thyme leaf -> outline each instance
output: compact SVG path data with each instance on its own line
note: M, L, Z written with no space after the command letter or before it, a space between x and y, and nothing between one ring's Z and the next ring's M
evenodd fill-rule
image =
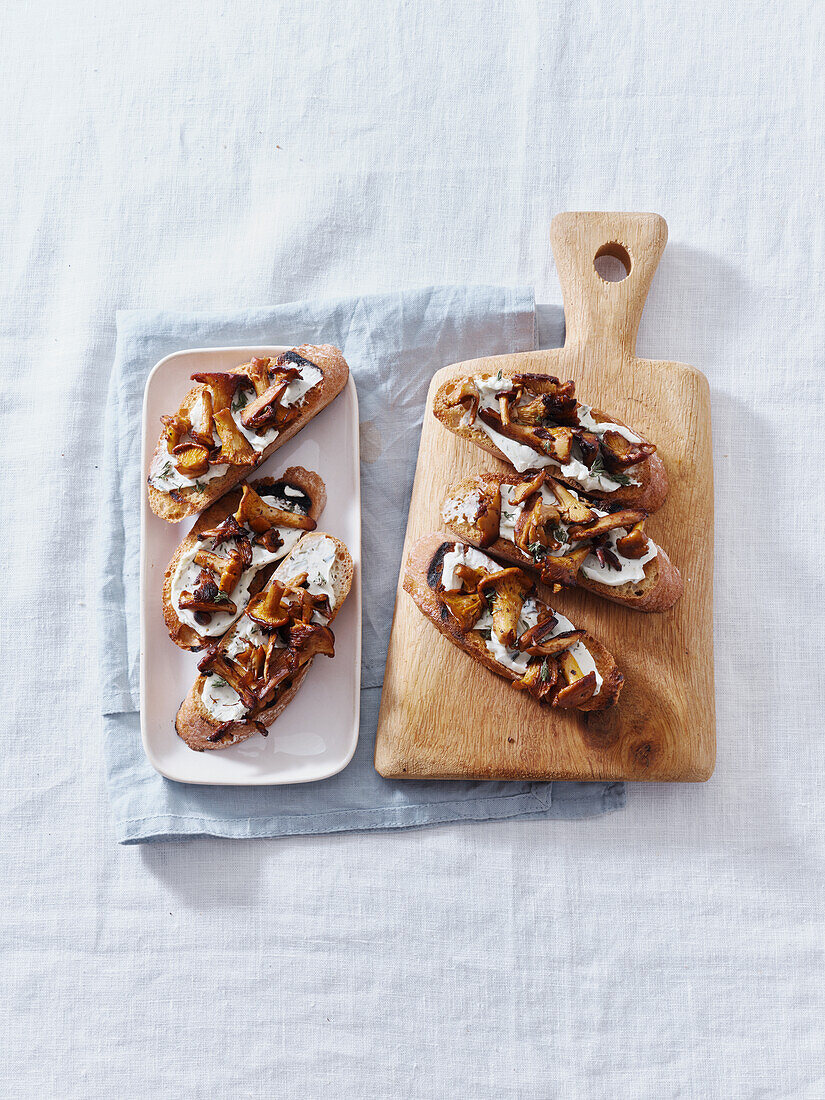
M625 486L632 484L631 478L627 475L619 472L615 473L607 470L602 457L599 453L595 458L590 468L590 475L594 477L601 476L614 481L620 485Z

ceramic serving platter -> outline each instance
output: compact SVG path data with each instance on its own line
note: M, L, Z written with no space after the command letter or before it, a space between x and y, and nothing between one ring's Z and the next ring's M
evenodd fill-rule
M352 758L358 739L360 693L361 629L360 561L361 557L360 485L357 393L351 376L341 394L304 428L257 469L252 476L278 476L289 466L300 465L319 474L325 482L328 500L317 527L344 540L355 563L352 591L334 623L336 657L316 659L296 697L271 727L267 739L257 735L239 745L221 751L194 752L177 736L174 726L176 712L196 676L197 655L180 649L170 641L162 616L161 595L164 573L175 550L197 520L196 516L174 525L155 517L143 492L141 526L141 646L140 653L141 733L147 757L156 770L168 778L184 783L226 785L272 785L318 781L341 771ZM195 349L178 352L158 362L147 379L144 398L142 459L144 483L159 434L161 415L174 412L192 384L190 377L193 372L227 370L255 356L273 356L287 349L286 345Z

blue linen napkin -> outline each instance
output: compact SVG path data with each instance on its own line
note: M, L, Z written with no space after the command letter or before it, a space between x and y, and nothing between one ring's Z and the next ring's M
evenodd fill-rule
M447 363L489 354L532 349L536 346L536 314L531 289L479 287L432 287L403 293L292 303L273 307L208 313L119 312L116 356L108 393L104 451L104 498L98 596L99 657L107 776L119 842L130 843L204 835L243 838L413 827L453 821L543 817L572 818L592 815L624 805L624 786L619 783L436 782L383 780L373 769L374 740L393 605L426 391L433 372ZM296 344L330 342L342 348L355 380L360 402L363 541L363 636L360 740L353 762L337 776L314 784L252 788L185 785L162 778L144 757L139 730L139 513L144 482L140 450L142 395L148 371L163 356L190 347L262 344ZM558 316L543 312L540 319L551 340L558 341Z

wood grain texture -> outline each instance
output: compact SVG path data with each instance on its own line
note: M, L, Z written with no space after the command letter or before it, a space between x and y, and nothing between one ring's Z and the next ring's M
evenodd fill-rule
M713 664L713 494L709 392L704 375L681 363L637 359L635 353L636 335L647 291L668 237L666 223L656 214L566 213L553 219L551 239L564 297L567 334L564 349L479 359L445 367L434 376L428 396L405 542L404 561L413 542L425 533L444 529L438 510L447 486L461 478L506 467L479 448L447 431L432 415L432 397L444 380L510 366L575 379L579 398L614 414L656 444L667 468L671 488L665 505L645 524L653 539L664 547L684 577L684 596L664 614L644 615L598 599L580 590L565 590L547 600L598 638L614 654L627 683L613 710L584 714L556 712L517 692L442 637L422 615L399 583L376 742L375 767L386 777L439 778L704 781L712 774L715 758L715 710ZM629 258L629 276L620 282L604 282L594 267L595 256L605 251Z

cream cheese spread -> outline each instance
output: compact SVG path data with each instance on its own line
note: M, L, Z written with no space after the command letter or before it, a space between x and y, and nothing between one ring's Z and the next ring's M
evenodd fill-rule
M220 722L241 719L246 713L246 708L235 690L222 678L214 674L206 677L201 694L201 698L205 708L211 716Z
M452 498L446 502L442 514L444 521L448 523L455 522L473 523L477 516L481 501L479 492L475 491L464 497Z
M313 540L304 546L298 546L288 563L282 567L284 579L291 579L304 572L308 573L305 588L313 595L327 595L331 608L335 604L335 593L332 576L332 570L336 560L336 545L333 539L326 537L319 541Z
M168 440L165 444L155 455L151 464L149 476L149 484L162 491L167 492L173 489L192 487L204 484L216 477L222 476L229 468L228 464L216 464L210 465L206 472L195 479L189 478L179 472L174 464L177 458L168 449Z

